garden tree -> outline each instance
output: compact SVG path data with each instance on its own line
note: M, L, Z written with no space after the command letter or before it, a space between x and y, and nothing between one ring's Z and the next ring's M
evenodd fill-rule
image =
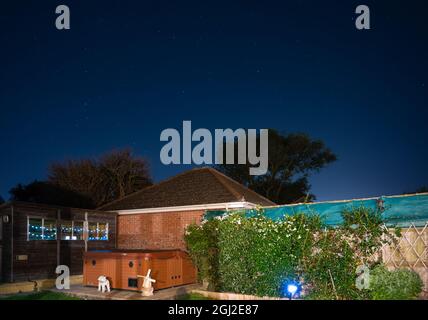
M105 179L107 190L110 192L113 199L118 199L152 184L152 181L150 177L148 162L143 158L133 158L130 150L122 150L120 151L112 152L102 157L100 163L101 174Z
M54 164L50 167L49 178L49 182L60 187L79 193L91 199L96 207L114 200L118 199L152 184L149 172L148 162L144 158L134 157L129 149L123 150L115 150L97 159L71 160L65 163L60 163Z
M52 184L59 186L62 188L76 192L92 199L95 206L102 201L104 196L100 195L99 192L103 192L102 187L103 178L101 176L99 167L96 161L89 159L85 159L81 160L70 160L62 164L54 164L49 167L49 176L48 181Z
M4 203L5 202L3 198L2 197L1 195L0 198L0 204Z
M82 208L94 208L95 206L92 200L88 197L71 190L59 186L48 182L37 180L24 186L19 184L10 190L11 198L12 201L23 201L46 204Z
M237 164L238 145L238 141L235 141L235 164L226 164L216 165L216 168L225 174L278 204L311 201L315 199L314 195L310 193L310 185L307 179L311 173L316 172L330 163L336 160L335 154L326 147L323 141L319 140L315 140L304 134L290 134L284 135L273 129L269 129L269 135L268 170L267 174L260 176L251 176L249 173L250 164Z
M405 192L402 194L411 194L420 193L424 193L428 192L428 187L426 186L422 186L420 187L414 191L410 192Z

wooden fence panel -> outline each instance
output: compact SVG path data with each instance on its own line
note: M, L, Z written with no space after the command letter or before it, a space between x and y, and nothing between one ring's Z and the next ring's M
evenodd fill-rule
M408 268L418 273L421 277L424 283L424 287L425 295L428 291L428 222L422 227L412 224L408 227L401 229L402 236L397 244L398 245L385 245L382 249L382 257L385 264L389 269L404 268Z

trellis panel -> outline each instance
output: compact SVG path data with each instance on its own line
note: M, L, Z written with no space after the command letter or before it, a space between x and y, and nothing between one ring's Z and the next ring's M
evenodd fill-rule
M423 227L417 226L413 223L401 230L401 237L396 245L384 245L382 249L382 255L383 261L389 269L406 268L413 270L420 275L424 283L424 287L425 295L428 291L428 221Z

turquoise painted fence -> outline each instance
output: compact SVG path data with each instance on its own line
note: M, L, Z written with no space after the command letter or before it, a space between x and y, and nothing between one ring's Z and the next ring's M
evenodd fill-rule
M287 205L263 208L264 215L275 220L280 219L287 215L292 215L302 213L309 215L320 215L327 225L335 226L340 224L342 220L341 213L345 208L349 208L363 206L375 209L377 207L379 198L371 198L367 199L359 199L339 201L331 201L314 203ZM428 193L422 193L413 195L390 196L380 197L384 202L383 219L388 226L407 227L413 225L423 227L428 221ZM207 211L205 215L206 220L225 214L227 211ZM257 212L253 209L247 209L246 213L249 217Z
M378 198L346 200L344 201L333 201L314 203L276 206L263 208L263 214L270 218L276 220L288 215L293 215L299 213L303 213L309 215L320 215L326 224L332 226L337 226L342 222L341 213L344 209L360 206L365 206L373 209L377 208L379 199L382 199L384 203L383 219L386 224L391 227L400 227L402 230L402 236L399 240L397 245L383 245L381 252L382 258L387 267L392 269L399 268L410 268L419 274L424 284L424 292L427 297L428 293L428 193L423 194L382 197ZM205 215L206 220L226 214L226 211L207 211ZM246 209L246 215L251 216L256 214L256 210L250 209Z

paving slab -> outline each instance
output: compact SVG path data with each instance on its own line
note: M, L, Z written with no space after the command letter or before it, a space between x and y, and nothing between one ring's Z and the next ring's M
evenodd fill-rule
M199 290L203 287L199 284L190 284L192 285L187 285L176 287L155 291L153 296L147 297L143 297L140 292L131 291L123 290L116 290L114 289L109 292L103 293L98 291L96 287L90 287L79 285L71 286L69 290L62 290L54 289L51 291L64 293L76 297L83 299L92 300L174 300L189 293L193 290Z

